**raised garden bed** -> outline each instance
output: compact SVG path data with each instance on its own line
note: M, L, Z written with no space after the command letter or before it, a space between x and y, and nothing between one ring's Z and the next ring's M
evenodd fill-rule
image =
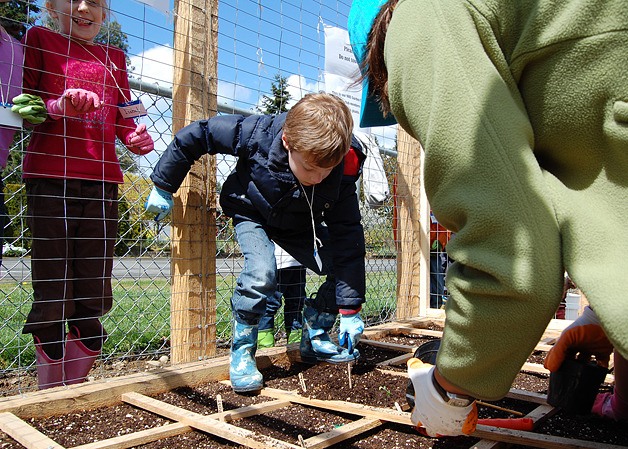
M549 332L518 376L507 399L479 406L480 418L531 416L536 422L534 433L480 426L473 437L433 439L421 436L410 424L405 399L406 386L405 361L420 344L439 335L440 325L426 320L414 320L370 329L359 346L362 356L349 375L347 367L323 364L312 366L298 362L298 349L294 347L260 351L258 360L265 377L266 387L259 396L235 395L224 381L228 376L228 361L226 357L206 362L104 381L24 395L20 398L3 398L0 403L0 425L26 444L21 444L4 433L0 433L0 448L79 448L83 449L132 447L151 448L235 448L244 447L283 448L317 447L354 448L444 448L497 447L506 443L550 448L571 447L606 448L628 446L628 431L624 425L590 416L569 416L545 404L549 376L541 366L544 351L559 332Z

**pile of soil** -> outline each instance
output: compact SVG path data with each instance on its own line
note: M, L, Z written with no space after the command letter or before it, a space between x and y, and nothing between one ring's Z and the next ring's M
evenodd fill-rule
M263 371L266 387L296 392L305 397L324 400L338 400L392 409L406 404L405 395L408 380L400 375L406 370L404 365L377 366L379 362L397 357L403 353L360 344L361 359L352 368L350 384L346 365L336 366L326 364L310 365L300 363L280 362ZM28 419L28 423L63 446L68 448L167 424L169 420L129 405L124 404L116 406L43 419ZM233 422L237 426L299 446L299 438L306 439L357 420L355 416L299 405L286 407ZM334 446L338 448L380 449L423 448L470 448L478 438L462 437L434 439L423 436L409 426L387 423ZM224 411L271 400L267 397L235 395L229 386L217 381L201 386L180 388L155 396L159 400L205 415L219 412L219 401ZM628 426L591 416L571 416L558 412L535 431L544 434L624 446L628 446ZM154 449L159 448L195 449L206 448L240 448L240 445L200 432L194 431L137 447ZM546 394L548 385L547 375L520 372L512 388ZM493 404L528 414L539 405L510 398ZM480 418L496 417L503 418L514 416L486 406L479 406ZM417 346L428 340L424 337L389 338L390 342ZM16 442L0 431L0 449L23 448ZM534 354L529 361L538 363L543 354Z

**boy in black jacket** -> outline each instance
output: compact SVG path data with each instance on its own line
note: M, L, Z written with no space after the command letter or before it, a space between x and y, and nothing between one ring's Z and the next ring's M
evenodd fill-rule
M146 203L146 211L158 213L157 219L165 218L172 206L172 193L177 191L194 162L205 154L228 154L238 157L236 168L225 181L220 196L221 208L232 219L244 262L231 302L234 319L230 366L230 377L233 390L238 393L260 390L263 386L263 378L256 366L255 357L259 319L265 314L266 298L274 294L277 287L274 241L306 267L328 277L315 296L306 303L300 351L302 360L313 363L320 361L340 363L356 360L359 354L355 347L363 331L364 325L359 313L365 298L364 237L355 185L365 157L359 142L352 135L353 121L348 107L338 97L324 93L306 95L288 112L277 116L259 115L246 117L239 115L219 116L195 122L180 130L156 165L151 177L155 185ZM339 346L332 342L329 334L339 311L341 315L340 323Z

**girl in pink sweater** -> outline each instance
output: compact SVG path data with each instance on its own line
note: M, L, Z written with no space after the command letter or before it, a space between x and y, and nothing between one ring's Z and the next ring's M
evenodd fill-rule
M40 27L30 28L25 37L24 91L42 96L50 117L34 129L23 163L23 174L27 190L28 222L32 235L32 273L34 301L22 333L32 333L35 343L39 389L83 382L100 352L107 335L99 319L112 308L111 276L118 217L118 185L124 180L115 149L115 138L119 138L132 152L142 155L153 150L154 144L143 123L138 125L124 112L131 98L126 69L125 55L120 49L93 43L108 12L107 0L86 1L46 0L45 5L49 15L58 25L59 33Z

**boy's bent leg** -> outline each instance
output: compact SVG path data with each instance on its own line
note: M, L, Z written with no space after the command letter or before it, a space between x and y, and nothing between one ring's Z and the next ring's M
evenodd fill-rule
M244 257L244 265L238 279L237 285L231 299L232 309L234 317L230 364L230 378L234 392L241 393L255 391L263 388L263 377L256 367L255 354L257 348L258 324L265 312L267 298L276 293L276 263L274 253L274 245L270 240L261 225L251 222L241 222L235 225L236 236L242 253Z
M244 261L242 269L238 278L236 287L231 298L232 311L237 321L257 325L265 313L267 299L275 294L277 288L276 265L274 253L274 244L268 237L261 225L253 222L245 221L235 225L236 236Z

